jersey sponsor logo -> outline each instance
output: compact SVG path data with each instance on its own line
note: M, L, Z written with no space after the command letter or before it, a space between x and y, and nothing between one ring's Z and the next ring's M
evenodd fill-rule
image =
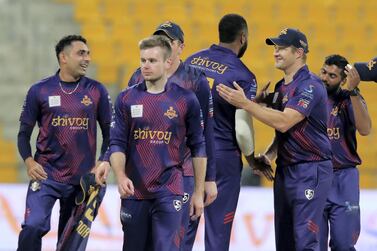
M61 106L61 100L60 96L50 96L48 97L49 107L57 107Z
M167 118L172 119L178 117L177 113L171 105L168 110L164 113L164 116L169 117Z
M83 129L88 129L89 119L90 118L75 117L61 116L57 116L52 119L51 125L55 127L61 127L59 126L66 127L66 126L71 128L70 129L78 130Z
M216 73L220 74L224 74L224 73L228 68L229 67L225 65L208 59L209 58L203 58L199 56L198 57L194 57L191 61L190 64L199 66L204 67L209 70Z
M173 200L173 205L176 210L176 211L180 211L182 207L182 202L179 200Z
M302 98L298 101L298 106L300 106L304 108L305 110L307 108L310 103L310 101Z
M85 95L81 102L83 104L86 106L88 106L92 104L92 102L90 98L86 95Z
M185 192L183 196L182 203L183 201L183 204L187 203L189 201L190 197L189 193L187 193Z
M306 189L305 192L305 197L309 200L313 199L314 195L314 190L310 189Z
M30 189L34 192L35 192L41 189L41 187L40 182L36 181L33 181L30 186Z
M134 118L138 118L143 117L143 105L131 105L131 117Z
M139 128L135 130L134 131L134 139L137 140L150 140L150 143L153 144L169 144L171 139L172 133L173 132L165 131L151 130L148 128L143 129Z
M339 127L336 127L332 128L327 128L327 133L330 140L336 139L334 140L340 139L340 129Z

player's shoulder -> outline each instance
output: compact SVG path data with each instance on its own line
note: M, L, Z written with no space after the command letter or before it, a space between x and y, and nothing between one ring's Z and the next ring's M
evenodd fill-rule
M182 67L183 71L187 74L185 74L189 80L196 81L203 79L207 78L206 77L203 71L193 66L187 62L182 62Z
M59 80L58 79L57 75L51 75L53 76L49 76L38 81L33 84L32 84L31 88L35 89L40 88L51 83L51 82L55 82Z
M169 92L178 97L182 96L190 98L192 97L196 97L193 91L185 88L176 83L172 82L171 81L169 88Z

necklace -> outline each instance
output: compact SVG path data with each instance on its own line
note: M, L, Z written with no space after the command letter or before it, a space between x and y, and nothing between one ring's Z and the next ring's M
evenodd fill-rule
M72 91L68 92L64 90L60 81L59 80L59 85L62 92L69 95L75 92L77 89L80 83L79 81L76 85L76 86Z

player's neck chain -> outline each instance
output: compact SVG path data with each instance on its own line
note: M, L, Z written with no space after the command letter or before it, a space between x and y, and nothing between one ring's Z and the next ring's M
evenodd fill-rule
M64 90L60 81L59 80L59 85L62 92L69 95L75 92L77 89L80 83L80 80L76 85L76 86L73 90L68 92L69 91Z

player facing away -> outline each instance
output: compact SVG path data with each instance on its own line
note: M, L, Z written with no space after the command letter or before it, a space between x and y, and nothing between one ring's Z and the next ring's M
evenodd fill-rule
M255 118L276 130L274 141L261 158L265 161L269 162L277 156L276 162L277 166L274 183L275 238L277 251L295 250L299 251L306 250L319 250L319 231L325 204L332 180L331 146L327 134L327 95L326 90L320 79L309 71L306 61L308 50L308 43L305 35L297 29L288 28L282 30L277 38L266 38L266 44L274 46L275 67L284 72L284 78L276 84L273 105L274 109L262 106L248 99L239 85L235 83L233 88L220 84L217 89L222 97L233 105L243 108Z
M361 135L365 136L369 134L371 129L371 121L366 104L357 87L360 81L359 75L354 67L350 67L347 60L343 57L339 55L329 55L325 60L320 72L319 76L327 90L328 96L328 127L327 132L331 143L333 155L332 159L334 174L332 185L327 200L323 216L323 222L321 228L321 250L324 251L328 250L328 236L330 228L330 241L329 245L332 250L356 250L354 247L358 239L360 231L359 184L359 172L356 166L361 164L361 160L357 153L356 130ZM340 88L347 82L347 90Z
M188 64L181 61L180 56L184 48L184 33L178 24L168 21L159 25L155 30L154 35L163 35L169 39L172 47L172 55L170 56L171 64L167 72L168 81L167 85L173 83L193 92L196 96L199 102L203 114L204 126L204 133L206 146L207 160L207 170L205 182L205 206L209 205L216 199L217 193L217 189L215 181L216 171L214 156L213 123L213 105L211 91L207 79L203 73ZM184 195L182 209L182 225L180 233L182 239L187 229L190 219L189 207L194 188L194 175L191 158L190 149L185 147L185 159L183 165ZM141 83L144 79L140 68L134 72L128 84L130 86Z
M236 118L238 114L236 107L228 103L219 96L214 87L221 83L231 86L234 81L238 81L245 91L247 98L251 100L255 97L257 86L255 76L243 63L240 59L247 49L248 35L248 29L246 20L242 16L235 14L229 14L222 17L219 23L219 44L198 52L187 58L185 62L203 71L209 81L212 91L214 107L214 130L216 169L216 181L218 189L218 195L216 200L210 205L205 208L205 250L229 250L229 245L232 225L237 206L240 189L240 181L242 168L241 151L247 156L249 160L254 156L253 141L250 116L246 116L246 121L242 121L246 126L246 130L242 131L249 136L246 137L236 130ZM183 250L191 250L194 242L199 220L191 222L189 230L185 237ZM246 138L241 145L237 140L243 138Z
M111 151L111 162L118 185L118 189L122 199L121 218L124 233L123 250L133 250L137 251L148 250L168 251L179 250L180 241L179 234L182 214L183 182L182 166L184 159L184 151L185 143L190 149L194 168L195 184L190 210L192 216L199 217L203 210L204 184L206 169L206 154L200 107L198 100L192 92L172 83L167 85L167 70L170 65L171 48L169 40L164 36L155 35L139 42L141 66L141 71L144 81L121 92L117 99L115 106L115 116L111 131L110 147Z
M107 91L102 84L85 76L90 60L89 50L85 38L78 35L71 35L62 38L55 47L60 68L55 75L46 78L33 85L28 91L20 118L20 129L18 135L18 149L25 162L28 175L31 180L27 191L25 217L19 237L18 244L18 250L41 250L42 238L50 229L50 222L51 212L56 200L60 200L60 211L58 233L58 241L75 204L75 195L80 191L79 180L82 175L88 173L97 165L110 165L104 158L104 154L108 146L111 117L111 102ZM97 164L95 159L96 153L97 120L101 128L103 139L100 158ZM33 159L31 151L30 136L37 121L39 128L39 132L36 144L36 152Z

